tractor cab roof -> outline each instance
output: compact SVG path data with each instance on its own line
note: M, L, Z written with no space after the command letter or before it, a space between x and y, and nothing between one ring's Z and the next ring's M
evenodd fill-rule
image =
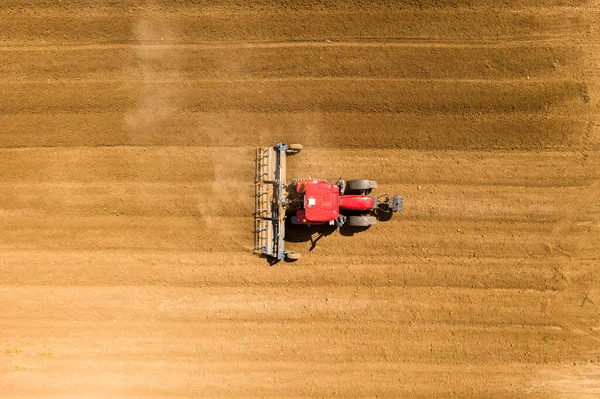
M337 219L339 212L339 189L336 185L323 181L310 181L304 183L304 207L306 219L313 222L325 222Z

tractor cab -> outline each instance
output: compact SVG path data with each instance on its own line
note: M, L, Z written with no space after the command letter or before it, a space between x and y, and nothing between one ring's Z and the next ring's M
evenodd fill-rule
M324 180L310 179L303 179L297 181L295 185L295 191L300 197L299 206L292 218L292 224L299 224L311 225L322 224L335 224L339 227L345 223L348 215L342 215L342 210L354 216L359 216L374 211L378 206L379 202L377 198L370 196L364 194L370 190L348 190L345 182L341 180L334 184ZM370 223L373 224L373 220L369 219Z
M320 180L306 180L296 183L296 192L303 196L303 204L302 209L297 210L296 215L296 219L299 224L309 224L333 222L339 217L339 187L326 181Z

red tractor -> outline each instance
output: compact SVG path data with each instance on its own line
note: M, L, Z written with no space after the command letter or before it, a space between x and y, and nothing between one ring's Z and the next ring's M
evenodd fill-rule
M288 210L294 211L290 221L294 224L309 225L328 224L340 227L344 225L359 227L367 227L375 224L381 213L391 213L400 211L402 207L402 197L397 195L376 197L369 195L373 189L377 187L377 182L370 180L353 180L347 181L339 180L335 183L331 183L324 180L310 179L293 180L293 188L299 198L289 202Z
M370 196L371 191L377 187L377 182L370 180L351 180L346 182L341 179L333 183L319 179L294 179L289 185L286 180L286 156L296 154L302 150L302 145L288 145L281 143L273 147L257 148L256 159L255 198L255 235L254 252L264 256L280 260L286 258L292 260L298 259L300 254L285 250L285 221L287 217L292 224L301 225L331 225L339 228L345 225L360 228L367 228L382 219L387 220L394 213L402 210L402 197L398 195L383 195L378 197Z

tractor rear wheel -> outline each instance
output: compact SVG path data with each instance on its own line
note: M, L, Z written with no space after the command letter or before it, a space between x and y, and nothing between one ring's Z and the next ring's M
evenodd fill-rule
M303 145L299 144L291 144L289 145L288 146L286 152L287 155L294 155L298 153L303 150Z
M291 261L295 261L301 258L301 254L297 252L291 251L289 251L285 253L286 260Z
M369 191L372 189L377 188L377 182L373 180L370 180L362 179L360 180L350 180L346 182L346 190L351 191Z
M347 222L346 220L346 225L350 226L359 227L368 227L372 225L376 224L377 220L376 217L370 216L349 216Z

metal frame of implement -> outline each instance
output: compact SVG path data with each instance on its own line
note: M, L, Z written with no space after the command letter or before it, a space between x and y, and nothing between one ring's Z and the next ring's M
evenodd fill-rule
M256 149L255 201L254 230L254 253L281 260L286 257L284 238L285 234L285 205L287 200L285 187L286 183L286 152L288 145L281 143L271 147L260 147Z

